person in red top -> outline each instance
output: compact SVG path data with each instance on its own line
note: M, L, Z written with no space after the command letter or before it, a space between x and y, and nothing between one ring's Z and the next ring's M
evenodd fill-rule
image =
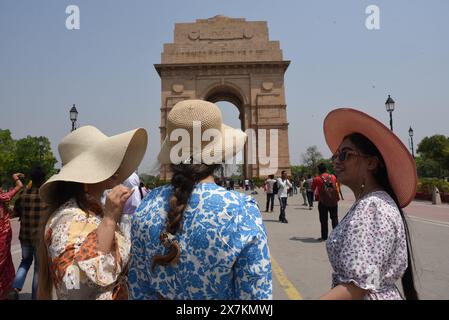
M317 240L323 241L327 240L328 234L328 212L332 223L332 228L335 228L338 224L338 201L339 199L337 185L337 180L335 175L329 174L326 167L324 163L320 163L318 166L319 176L317 176L313 179L312 188L316 195L316 199L318 202L318 206L321 228L321 237ZM322 194L325 184L330 185L331 182L335 191L333 195L332 192L327 192L327 195Z
M12 259L11 252L12 229L11 228L10 219L11 215L8 207L10 202L18 191L24 187L20 179L20 178L24 176L22 173L16 173L12 176L16 183L15 188L7 192L0 191L0 300L6 299L7 295L10 291L15 275L15 271Z

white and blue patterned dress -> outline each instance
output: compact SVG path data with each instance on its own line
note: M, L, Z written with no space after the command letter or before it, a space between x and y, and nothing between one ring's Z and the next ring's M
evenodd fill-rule
M174 235L181 248L180 262L174 266L157 266L151 273L151 263L154 255L168 253L159 240L160 233L165 230L167 213L169 209L168 203L172 193L172 186L168 185L155 189L146 196L133 218L131 236L132 240L131 259L129 274L130 299L158 299L158 294L165 299L193 300L262 299L272 299L272 272L266 232L257 203L252 197L233 191L229 191L212 183L199 183L195 187L183 216L182 231Z
M332 232L326 244L329 257L333 270L333 287L343 283L353 283L358 287L366 290L365 300L398 300L403 299L395 283L402 278L407 268L407 246L405 228L399 210L394 201L385 191L377 191L368 194L355 203L340 223Z

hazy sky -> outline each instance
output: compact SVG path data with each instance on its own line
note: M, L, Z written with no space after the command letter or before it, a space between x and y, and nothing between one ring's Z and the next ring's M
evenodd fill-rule
M347 0L312 1L220 0L111 1L53 0L38 1L0 0L0 129L10 129L15 140L29 135L49 137L58 160L57 143L70 131L69 110L73 102L79 110L79 125L93 124L109 135L140 127L146 128L150 136L148 151L139 171L145 171L156 157L160 146L160 79L152 64L159 63L164 43L173 43L174 24L180 22L192 22L219 14L251 21L268 21L270 40L279 40L285 60L292 61L285 75L285 83L291 162L297 164L308 146L316 145L325 156L329 156L322 131L322 123L326 114L336 107L351 106L366 112L388 125L389 117L384 105L388 93L396 100L396 109L393 114L395 131L407 146L410 125L415 131L415 146L423 137L435 134L449 134L449 0L416 1L412 0L381 1ZM369 31L365 26L366 7L372 3L380 8L380 30ZM80 30L67 30L65 26L67 5L79 6L81 19ZM229 103L220 103L226 123L239 127L237 109Z

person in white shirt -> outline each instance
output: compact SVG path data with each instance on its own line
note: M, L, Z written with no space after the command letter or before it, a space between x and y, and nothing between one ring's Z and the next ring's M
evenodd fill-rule
M292 188L292 185L288 179L287 180L287 175L286 171L282 171L281 173L281 177L277 179L278 191L278 195L280 203L280 211L279 222L284 223L288 223L288 221L285 217L285 211L287 203L288 189L288 188Z
M270 211L269 210L269 208L271 208L271 212L273 212L274 202L275 194L273 188L276 181L274 178L274 175L269 175L269 178L265 181L267 198L266 207L266 212ZM271 202L271 207L270 205Z

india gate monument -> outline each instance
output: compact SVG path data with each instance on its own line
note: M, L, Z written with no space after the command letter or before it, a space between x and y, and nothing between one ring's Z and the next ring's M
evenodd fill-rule
M231 18L223 16L217 16L207 19L199 19L192 23L175 23L174 42L164 45L160 64L154 64L161 79L161 143L166 137L166 118L171 109L177 102L187 99L200 99L212 102L227 101L238 107L241 130L253 129L257 136L259 129L271 130L278 129L278 168L275 174L279 175L282 170L290 172L288 133L284 83L284 75L290 62L284 61L279 41L269 41L267 21L247 21L241 18ZM265 176L263 166L258 160L252 163L248 162L248 144L245 144L243 174L248 179ZM167 180L171 176L167 165L161 168L160 179ZM267 152L269 152L269 135L267 138ZM259 147L260 137L258 137L255 149Z

